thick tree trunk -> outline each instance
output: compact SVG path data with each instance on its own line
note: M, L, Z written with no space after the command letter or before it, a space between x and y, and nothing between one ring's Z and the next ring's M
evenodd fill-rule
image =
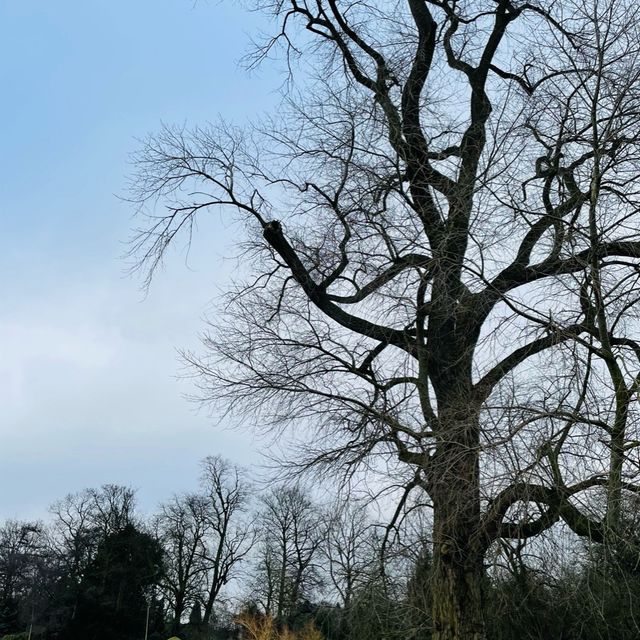
M182 617L184 613L185 608L185 604L181 596L176 601L174 608L174 618L171 627L171 631L172 635L176 635L180 632L181 628L181 623Z
M432 494L434 510L432 596L433 640L485 640L483 595L484 575L483 561L484 551L477 535L480 521L478 430L477 419L467 417L446 428L447 438L443 440L434 460Z
M484 578L482 556L467 549L453 549L448 541L434 544L434 562L431 588L432 592L433 640L485 640L482 594Z

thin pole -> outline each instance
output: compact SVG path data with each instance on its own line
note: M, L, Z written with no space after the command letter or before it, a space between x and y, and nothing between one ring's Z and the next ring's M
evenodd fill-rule
M29 631L28 636L28 640L31 640L32 634L34 615L35 605L33 597L33 588L32 590L32 607L30 623ZM34 581L35 583L35 578Z
M148 638L149 619L150 609L150 603L148 603L147 606L146 618L145 633L144 640L147 640Z

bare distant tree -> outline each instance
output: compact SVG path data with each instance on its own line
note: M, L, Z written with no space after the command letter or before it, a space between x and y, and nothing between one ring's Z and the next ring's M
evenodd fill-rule
M52 515L52 541L55 552L64 568L65 577L76 586L71 590L77 600L81 581L85 571L95 556L100 542L109 535L117 533L126 526L135 522L135 490L119 485L107 484L98 489L87 489L67 496L63 499L57 501L49 508Z
M271 490L263 499L263 505L257 519L259 534L258 561L256 569L256 587L254 595L263 606L265 613L273 616L282 623L295 614L304 597L308 597L319 584L319 573L317 564L320 546L324 534L321 513L305 492L299 487L280 486Z
M200 495L191 494L175 497L161 507L154 520L154 531L165 552L165 569L161 587L170 605L172 620L172 633L178 633L184 616L190 606L200 600L205 584L205 575L207 568L205 563L208 508L207 499Z
M331 583L339 595L342 607L348 608L354 593L358 587L367 582L371 574L378 572L380 563L379 553L374 536L375 530L363 504L345 502L334 505L327 514L328 525L321 549L325 559Z
M249 584L250 592L248 596L252 602L268 616L273 616L277 605L278 579L280 562L271 540L257 537L256 558L252 575Z
M249 484L242 476L242 471L228 461L218 456L209 456L202 461L201 483L206 504L205 519L207 530L203 558L206 569L207 590L202 621L205 625L209 623L216 602L223 587L236 576L240 564L252 547L254 539L254 529L242 517L247 508L249 493Z
M129 487L111 484L105 484L99 489L88 489L84 491L84 499L88 502L92 520L101 531L101 534L105 537L111 534L121 531L127 526L135 523L135 490Z
M165 551L166 569L163 583L165 592L171 605L175 634L179 631L182 619L189 608L197 603L203 605L202 624L208 624L223 587L236 575L239 565L252 546L253 530L241 517L247 507L248 493L248 483L241 478L239 469L221 457L209 456L202 461L201 492L176 497L162 506L154 521L155 532Z
M162 203L137 236L133 248L150 275L180 231L192 232L196 217L213 208L232 212L249 228L247 256L254 277L236 291L205 343L208 353L191 361L200 375L204 397L268 427L295 426L288 437L300 437L292 458L300 470L316 464L348 476L361 468L404 480L404 495L418 491L433 510L432 619L435 640L484 639L484 556L496 540L532 538L561 521L576 534L602 543L618 538L624 495L637 491L639 445L637 396L640 383L640 344L637 339L640 266L640 19L638 6L628 0L495 1L415 0L394 4L298 0L264 4L281 23L277 34L260 53L264 60L281 45L300 91L291 90L278 117L247 134L227 128L167 129L149 140L139 154L133 196L143 206Z

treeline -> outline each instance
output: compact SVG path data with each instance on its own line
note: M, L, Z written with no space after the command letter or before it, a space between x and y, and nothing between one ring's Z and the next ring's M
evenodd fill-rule
M240 469L216 456L204 459L198 492L174 496L145 519L136 510L134 490L114 485L80 491L54 503L48 523L8 521L0 527L0 637L81 640L165 638L173 634L185 639L228 638L241 634L250 640L370 640L374 638L421 640L431 636L429 575L431 564L429 525L410 515L394 528L377 522L365 505L356 501L319 504L302 487L275 486L258 496ZM634 548L571 547L551 569L544 553L533 554L523 543L503 543L494 550L485 585L488 638L561 638L565 639L636 638L640 635L640 558Z

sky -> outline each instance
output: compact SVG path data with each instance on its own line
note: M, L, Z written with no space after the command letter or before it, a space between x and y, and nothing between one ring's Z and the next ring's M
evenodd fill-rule
M200 458L217 453L246 466L258 461L260 444L228 423L219 423L184 397L194 390L191 381L181 377L177 349L197 349L204 316L231 276L234 230L218 219L202 226L189 255L177 250L145 294L141 279L129 274L123 256L134 225L132 205L122 200L138 139L159 129L161 123L195 125L223 117L239 125L275 105L280 78L268 70L248 72L239 63L261 26L260 17L236 4L183 0L0 0L0 293L0 445L3 480L0 484L0 518L44 518L49 504L71 492L112 482L136 487L141 510L149 512L173 493L195 488Z

